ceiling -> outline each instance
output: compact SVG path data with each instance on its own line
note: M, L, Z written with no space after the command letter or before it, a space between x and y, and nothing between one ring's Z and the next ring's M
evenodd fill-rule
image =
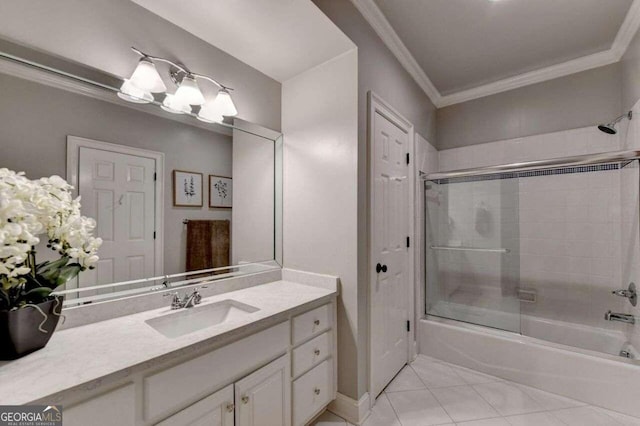
M282 82L356 47L311 1L286 0L133 0L132 1L262 72L275 80Z
M619 60L640 23L637 0L569 0L352 0L367 19L417 80L438 106L459 102L603 65Z

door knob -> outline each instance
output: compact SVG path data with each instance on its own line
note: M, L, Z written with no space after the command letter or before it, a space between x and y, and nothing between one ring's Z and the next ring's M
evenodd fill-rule
M242 397L241 399L244 404L247 404L249 401L249 396L245 396L247 395L243 396Z
M386 273L387 271L387 265L381 265L379 262L376 266L376 273L380 274L379 273L381 272Z

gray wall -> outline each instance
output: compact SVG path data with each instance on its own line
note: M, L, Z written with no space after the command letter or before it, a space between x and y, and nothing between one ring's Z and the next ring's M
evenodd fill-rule
M225 84L234 88L233 96L239 111L239 118L279 131L281 124L281 84L242 62L169 22L128 0L22 0L18 2L2 2L0 9L0 37L33 48L92 67L122 78L130 77L139 57L130 50L130 46L135 46L152 55L165 57L186 64L194 71L210 75ZM202 83L202 90L211 94L217 92L212 84ZM173 85L167 80L170 91Z
M56 174L66 178L66 136L70 135L151 150L165 152L165 211L164 222L165 252L164 273L184 272L185 262L186 234L182 219L231 219L231 212L227 209L208 210L206 194L203 208L172 206L172 183L171 174L173 169L196 171L204 174L203 188L207 190L207 174L231 176L232 168L231 137L223 135L110 103L75 94L6 75L0 75L0 167L26 172L28 178L36 178Z
M640 98L640 32L638 32L633 39L628 48L621 61L622 68L621 72L622 76L622 111L630 110Z
M367 298L368 288L368 214L367 207L369 198L367 181L368 161L367 132L367 92L374 91L415 125L415 131L433 143L435 139L435 107L351 2L346 0L312 0L358 47L358 302L357 349L358 353L357 372L357 383L346 383L341 381L340 392L357 399L366 392L367 382L367 370L368 302Z
M617 63L564 77L442 108L437 111L437 149L445 149L466 146L488 142L584 127L607 121L620 114L622 102L622 63ZM640 92L640 83L635 92Z

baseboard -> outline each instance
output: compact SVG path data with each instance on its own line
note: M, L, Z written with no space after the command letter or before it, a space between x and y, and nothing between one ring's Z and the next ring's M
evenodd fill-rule
M369 393L365 393L358 401L342 394L338 392L335 400L330 403L328 410L355 425L361 425L370 414L370 404Z

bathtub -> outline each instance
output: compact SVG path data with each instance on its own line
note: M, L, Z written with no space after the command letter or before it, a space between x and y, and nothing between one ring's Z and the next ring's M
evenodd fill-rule
M578 324L518 313L508 312L502 307L494 309L449 302L440 301L431 307L430 313L447 318L455 318L473 324L480 324L503 330L519 330L523 336L535 337L545 341L569 346L573 349L577 348L599 353L591 355L610 355L615 357L620 356L622 350L629 353L631 359L640 359L640 355L627 339L623 331Z
M596 341L598 347L574 347L537 338L456 321L429 316L419 321L416 335L419 353L520 383L565 396L601 407L640 417L640 406L637 399L640 394L640 366L636 361L619 356L620 350L625 349L637 354L620 333L595 328L544 320L538 321L534 318L523 318L522 326L536 335L553 335L564 343L580 343L584 346ZM591 333L603 333L597 337Z

